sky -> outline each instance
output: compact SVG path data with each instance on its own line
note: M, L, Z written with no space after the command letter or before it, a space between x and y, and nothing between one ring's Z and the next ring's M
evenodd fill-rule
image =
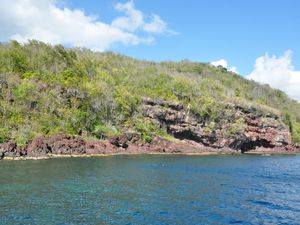
M62 44L68 47L80 46L89 48L95 51L115 51L135 58L158 61L171 60L177 61L186 59L198 62L208 62L216 66L221 65L249 79L283 90L292 98L300 101L300 12L300 0L176 0L91 0L87 1L71 0L0 0L0 41L4 42L14 38L20 42L25 42L29 39L36 39L53 44Z

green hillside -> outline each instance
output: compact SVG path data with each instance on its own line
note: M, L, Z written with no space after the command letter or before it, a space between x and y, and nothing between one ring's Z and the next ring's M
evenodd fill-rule
M136 60L125 56L112 53L94 53L86 49L67 49L60 45L52 46L36 41L31 41L25 46L13 41L9 43L0 45L0 143L12 140L17 142L20 146L24 145L35 137L43 135L49 136L59 133L64 133L83 136L87 138L96 138L101 139L120 134L127 130L132 130L143 134L144 141L150 141L153 134L168 137L167 132L142 116L140 106L142 97L146 97L180 103L189 108L197 115L201 116L210 129L214 129L213 125L221 118L227 105L233 104L249 108L254 107L266 113L276 114L289 126L294 142L300 143L300 104L288 98L285 93L243 78L236 74L229 72L224 68L216 68L204 63L196 63L188 61L160 63Z

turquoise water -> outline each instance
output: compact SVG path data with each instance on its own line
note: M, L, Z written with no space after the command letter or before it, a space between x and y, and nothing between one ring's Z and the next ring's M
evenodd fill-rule
M300 156L274 156L270 157L254 156L183 156L141 155L139 156L118 156L91 158L82 158L27 161L0 161L0 224L300 224Z

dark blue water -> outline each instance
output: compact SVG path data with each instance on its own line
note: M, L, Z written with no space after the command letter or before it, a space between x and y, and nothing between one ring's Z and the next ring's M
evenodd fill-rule
M274 156L270 157L252 156L173 156L148 155L146 156L117 156L94 158L82 158L29 161L0 161L0 224L300 224L300 156Z

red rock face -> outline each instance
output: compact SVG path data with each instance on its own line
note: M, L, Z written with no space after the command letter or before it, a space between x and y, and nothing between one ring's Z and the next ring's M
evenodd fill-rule
M147 98L143 100L144 104L142 108L144 116L156 122L160 123L161 127L165 127L168 133L181 140L191 140L202 145L216 149L227 148L238 150L242 152L255 151L263 151L267 150L276 152L299 151L299 147L295 146L292 142L290 133L286 125L279 120L278 116L269 113L264 115L254 108L246 109L236 106L228 107L228 113L220 119L213 130L207 131L208 127L205 120L191 113L179 104L176 108L173 104L163 101L154 101ZM229 132L235 125L233 124L240 119L244 120L243 128L237 131L233 134Z
M26 156L26 149L22 147L17 146L16 143L10 142L6 142L8 143L4 143L0 144L0 158L3 158L5 156L15 157L19 157Z
M167 141L159 137L154 137L151 143L146 144L141 141L141 136L137 133L128 132L118 137L112 137L106 141L96 140L86 140L79 136L72 136L64 134L60 134L50 137L39 137L32 140L27 146L20 147L11 142L0 144L0 159L4 157L38 157L50 155L80 155L103 154L126 153L147 153L151 152L168 153L197 153L201 152L232 153L240 152L271 153L283 153L300 152L300 148L292 143L290 132L284 123L280 121L276 115L262 115L253 109L245 109L235 106L229 107L227 113L217 122L212 130L208 130L207 122L202 118L198 117L187 110L183 106L163 101L154 101L150 99L143 99L142 111L145 117L158 124L177 140L176 142ZM239 123L236 121L244 121Z
M63 134L59 134L49 138L43 137L35 138L26 148L28 157L29 156L39 156L49 154L74 154L72 153L81 154L85 154L86 148L86 143L82 138L78 137L74 137L67 135Z
M297 148L292 142L290 133L287 129L283 124L274 122L273 125L266 125L262 123L260 119L255 119L247 118L247 126L245 130L245 135L252 143L256 143L255 150L261 150L265 151L269 149L275 151L290 151L297 150Z

